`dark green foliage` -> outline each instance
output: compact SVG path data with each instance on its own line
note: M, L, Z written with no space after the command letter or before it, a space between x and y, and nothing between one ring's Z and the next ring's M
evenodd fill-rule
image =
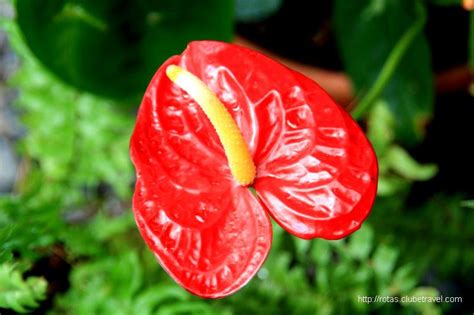
M19 25L31 50L48 68L65 81L79 88L110 96L131 98L135 100L143 93L152 75L164 60L182 51L190 40L208 39L231 40L232 30L233 2L224 0L210 0L192 1L180 0L158 1L145 0L133 1L101 0L46 0L42 1L30 0L17 0L16 5Z
M345 67L359 92L359 97L364 97L370 90L376 81L383 79L379 77L382 67L393 52L399 56L392 61L395 67L385 87L381 92L381 96L395 115L394 124L397 138L406 144L412 145L422 139L425 125L431 114L433 99L433 82L428 45L420 27L415 37L407 43L402 43L405 47L404 53L398 53L395 47L407 32L419 22L421 27L426 14L425 10L418 0L348 1L336 1L334 15L337 37Z
M130 250L122 252L113 256L104 256L93 261L82 264L75 269L71 276L72 286L77 288L58 300L58 309L69 310L74 304L74 314L163 314L213 314L213 307L207 303L189 294L172 283L170 279L162 272L157 272L156 262L152 261L146 264L141 261L137 251ZM152 268L144 270L144 266ZM148 252L146 255L152 256Z
M411 182L416 181L423 181L431 179L437 173L437 166L431 164L421 165L411 157L405 149L396 143L395 128L395 124L396 116L390 112L387 103L383 100L379 100L373 106L367 118L367 134L377 154L379 166L378 196L387 196L394 195L408 188Z
M405 200L402 196L398 201L391 198L381 198L376 205L372 215L371 220L375 227L386 232L378 237L400 248L403 252L405 261L416 261L417 273L423 273L428 268L432 268L434 272L439 273L443 279L454 273L469 279L474 277L474 254L470 248L474 238L474 212L470 209L461 207L461 198L457 196L450 196L438 195L422 206L405 209L404 204ZM387 218L397 218L397 220L387 220Z
M28 195L20 197L2 197L0 200L0 263L12 260L13 251L25 258L33 259L39 256L35 249L44 248L52 244L57 240L57 236L63 227L63 223L58 216L60 207L52 202L35 200L36 195Z

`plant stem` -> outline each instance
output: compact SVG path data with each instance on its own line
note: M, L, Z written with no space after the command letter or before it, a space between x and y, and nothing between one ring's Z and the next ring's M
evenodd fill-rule
M351 113L354 119L360 119L363 115L377 99L393 75L396 69L408 48L422 29L426 21L426 13L424 8L418 0L416 3L416 7L419 16L415 23L407 29L390 53L374 83L370 89L354 109Z

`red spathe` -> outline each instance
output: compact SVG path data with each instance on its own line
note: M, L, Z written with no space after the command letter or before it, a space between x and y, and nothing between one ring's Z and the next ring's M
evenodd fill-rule
M377 162L373 149L358 125L313 81L252 50L221 42L201 41L191 43L181 55L172 57L160 67L147 89L140 108L135 129L131 141L131 156L137 172L137 181L133 205L136 220L142 235L164 268L179 284L196 295L214 298L229 295L245 285L260 268L270 250L272 234L268 213L288 232L305 239L320 237L327 239L339 239L358 229L369 213L376 194L377 178ZM197 103L166 77L165 70L171 64L178 65L200 78L218 97L230 112L245 138L257 168L257 175L253 185L259 197L254 196L248 188L239 185L232 177L222 146L213 127Z

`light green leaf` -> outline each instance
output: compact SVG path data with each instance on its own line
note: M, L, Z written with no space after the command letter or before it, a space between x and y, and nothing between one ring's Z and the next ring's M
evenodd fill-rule
M395 137L394 132L394 126L395 122L393 113L390 110L387 102L383 100L378 100L374 105L370 112L367 123L367 135L371 142L378 156L382 156L386 150L392 143Z
M377 277L383 281L385 281L389 279L393 270L394 270L395 265L398 255L398 251L394 248L389 246L382 244L377 247L372 260L374 270Z
M164 305L158 309L157 315L175 315L198 314L217 315L221 314L221 311L217 309L214 309L207 304L203 302L193 302L184 302L177 304Z
M402 303L403 306L411 308L417 311L423 315L438 315L443 313L440 308L436 303L432 302L413 302L411 303ZM419 298L417 297L426 298L434 298L440 295L437 289L432 287L420 287L415 289L408 294L408 298Z
M397 269L394 276L392 285L393 289L391 292L392 295L401 294L407 294L409 290L413 289L417 283L417 279L414 273L414 266L411 264L407 264Z
M378 181L377 194L379 196L391 196L401 191L407 187L409 183L406 180L399 177L381 174L380 173Z
M326 240L320 239L315 239L312 243L311 256L314 260L320 267L326 265L330 262L331 258L331 250L330 246Z
M467 208L474 209L474 200L465 200L461 202L461 206Z
M4 308L11 309L17 312L22 313L28 312L28 310L37 306L39 301L46 297L47 282L43 279L38 277L30 277L26 279L23 279L21 274L13 265L6 263L0 264L0 308Z
M173 303L179 303L188 299L189 295L186 291L179 287L168 284L158 284L147 289L139 294L135 300L134 307L134 314L153 314L156 309L161 305L172 302Z
M365 223L360 229L351 235L348 245L347 249L349 253L353 258L361 260L366 259L369 255L372 249L373 243L374 234L373 230L369 224Z
M420 164L411 157L402 147L396 146L391 146L385 157L384 157L392 170L401 176L407 179L414 180L422 181L430 179L436 175L438 169L436 165L432 164Z
M296 251L296 253L299 258L300 259L305 260L306 255L311 245L311 242L307 240L301 239L294 236L292 236L292 238Z

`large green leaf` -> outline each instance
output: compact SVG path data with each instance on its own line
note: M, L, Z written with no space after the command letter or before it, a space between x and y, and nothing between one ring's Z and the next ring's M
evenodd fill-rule
M227 40L231 39L233 24L233 3L229 0L207 0L197 1L175 0L162 1L142 0L135 1L127 0L16 0L16 6L18 23L31 50L51 71L67 82L79 88L108 96L134 98L144 91L151 76L165 59L183 50L189 41L206 39Z
M348 1L338 0L335 6L335 24L340 51L346 68L354 83L360 98L366 94L379 76L382 69L394 48L411 28L419 24L424 17L424 9L417 1L407 0L374 0ZM390 109L395 115L395 128L397 137L405 143L411 145L422 138L425 124L431 113L433 100L433 81L430 60L430 54L425 36L420 32L414 37L409 37L403 44L409 45L406 50L398 49L400 58L397 63L394 59L395 70L380 95L388 104Z

